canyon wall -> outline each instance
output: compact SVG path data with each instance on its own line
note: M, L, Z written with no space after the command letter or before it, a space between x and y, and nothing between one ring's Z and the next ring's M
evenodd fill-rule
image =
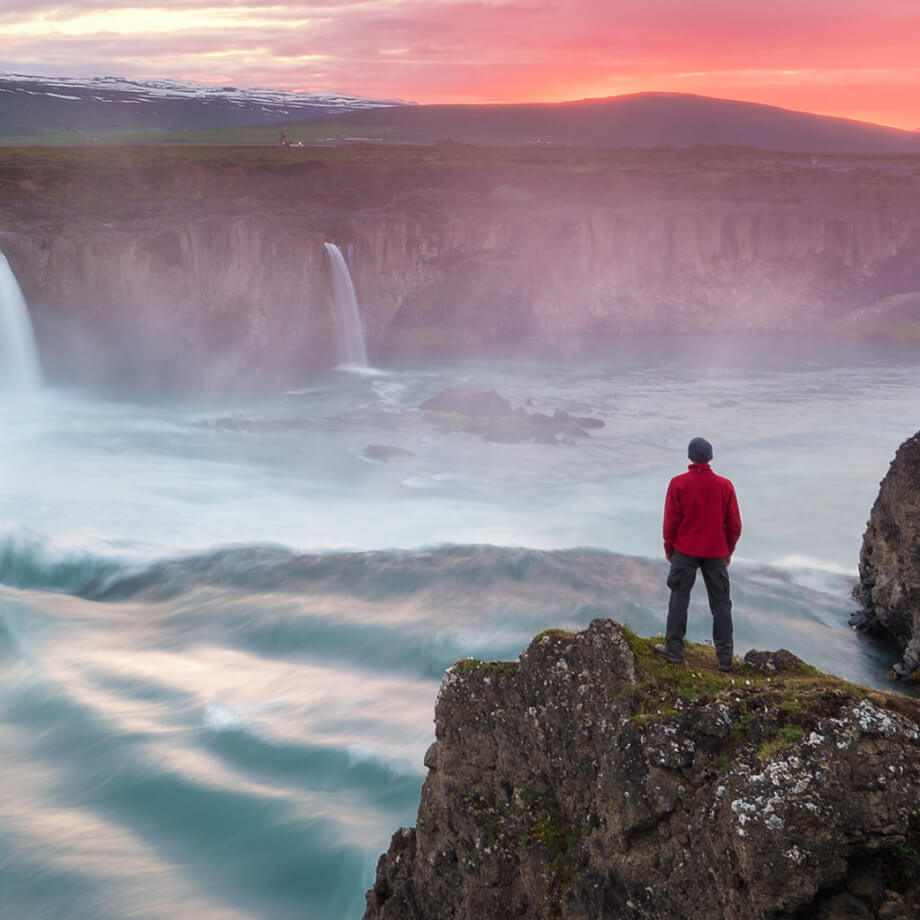
M0 240L30 304L46 369L59 378L225 386L230 381L259 381L272 386L336 363L326 240L340 245L353 273L373 362L428 351L454 352L542 337L711 330L813 330L914 334L920 315L920 160L834 160L824 163L739 151L589 152L494 151L446 150L268 151L235 159L232 153L86 151L64 162L0 161Z

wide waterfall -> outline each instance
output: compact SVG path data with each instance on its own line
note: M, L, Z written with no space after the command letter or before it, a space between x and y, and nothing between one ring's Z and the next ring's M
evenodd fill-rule
M0 252L0 390L10 390L25 391L37 388L41 382L40 366L31 323L23 295L6 257Z
M366 368L368 364L363 329L357 299L348 266L340 249L335 243L324 243L332 266L334 301L333 314L337 335L339 364L344 366Z

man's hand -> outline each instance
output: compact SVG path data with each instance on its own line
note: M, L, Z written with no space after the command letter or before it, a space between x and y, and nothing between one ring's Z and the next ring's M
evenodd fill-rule
M726 567L730 566L732 558L730 554L729 556L725 557L725 563Z
M672 558L672 553L665 553L666 559L669 563L671 562Z

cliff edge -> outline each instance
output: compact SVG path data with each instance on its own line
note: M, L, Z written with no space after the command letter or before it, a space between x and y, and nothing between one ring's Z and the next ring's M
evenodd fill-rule
M712 649L690 645L685 666L670 665L653 655L652 644L609 620L597 620L577 635L554 630L536 637L517 662L460 661L446 672L436 705L436 741L424 757L429 773L423 787L416 828L399 829L378 865L376 882L367 895L366 920L504 920L508 918L624 918L718 920L843 917L915 918L920 886L920 704L910 699L874 693L817 672L787 652L753 652L731 674L719 674Z
M814 157L725 148L670 150L489 149L447 144L422 148L361 145L336 148L124 148L0 150L0 244L27 298L46 375L57 382L206 392L289 387L342 361L336 331L334 285L326 241L339 246L352 275L371 361L413 361L419 356L472 353L537 341L593 340L624 334L805 331L920 341L920 158Z
M893 667L896 675L920 681L920 431L900 446L881 484L863 539L859 567L860 581L854 593L864 608L850 620L858 628L892 637L903 650L903 659Z

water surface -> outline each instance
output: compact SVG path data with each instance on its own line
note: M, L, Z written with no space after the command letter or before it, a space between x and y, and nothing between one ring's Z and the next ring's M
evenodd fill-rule
M736 482L745 529L733 566L737 649L785 646L825 670L884 687L892 652L853 633L846 624L864 523L895 448L919 428L916 394L920 359L915 349L796 338L625 339L564 354L560 343L535 343L529 353L355 373L333 372L296 391L220 404L143 402L112 394L46 389L30 400L10 394L0 400L5 455L0 470L0 756L0 916L69 918L359 918L376 859L398 826L413 823L442 670L460 656L515 657L533 634L549 626L583 627L595 616L611 616L648 635L662 629L667 594L659 521L667 480L684 469L686 442L700 434L715 444L714 468ZM494 387L518 406L602 417L607 425L573 446L491 444L469 435L440 433L426 423L416 405L445 386ZM700 586L691 614L691 639L708 638L708 615ZM383 464L363 456L369 443L404 448L413 455Z

